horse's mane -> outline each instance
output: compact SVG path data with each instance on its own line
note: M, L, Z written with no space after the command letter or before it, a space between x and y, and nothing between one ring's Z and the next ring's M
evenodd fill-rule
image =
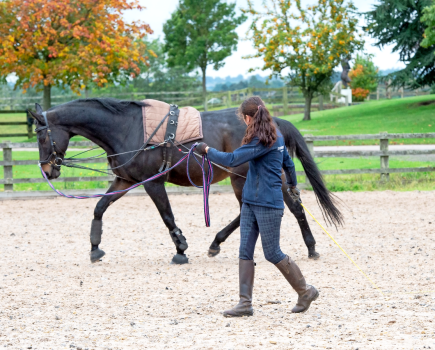
M135 105L141 107L149 106L144 102L140 101L126 100L120 100L113 98L89 98L87 99L80 99L75 101L78 102L96 102L112 113L114 114L118 114L123 113L126 109L128 107L131 105Z

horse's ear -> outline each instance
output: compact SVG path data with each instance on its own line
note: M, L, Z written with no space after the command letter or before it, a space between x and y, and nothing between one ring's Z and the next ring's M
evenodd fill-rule
M37 103L35 103L35 106L36 112L38 115L42 115L43 111L42 107Z
M27 110L28 116L30 116L36 120L42 125L46 124L45 123L41 115L38 114L31 111L32 110Z

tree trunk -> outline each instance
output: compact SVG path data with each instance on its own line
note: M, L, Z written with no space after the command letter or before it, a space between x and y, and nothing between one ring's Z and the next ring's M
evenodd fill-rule
M49 110L47 109L51 108L51 85L50 85L45 86L44 84L43 97L43 107L44 111Z
M207 111L207 98L206 81L206 67L202 67L204 68L201 68L203 77L202 76L202 81L203 99L204 111Z
M305 96L305 101L304 116L303 120L306 121L312 120L311 119L311 114L310 116L311 110L312 98L311 94Z

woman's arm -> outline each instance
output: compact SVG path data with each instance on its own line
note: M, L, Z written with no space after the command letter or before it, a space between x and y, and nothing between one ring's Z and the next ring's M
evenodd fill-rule
M292 160L287 151L286 147L284 147L283 162L283 168L286 176L286 180L287 184L291 187L293 187L297 185L297 179L294 162Z
M261 156L265 154L270 151L270 148L264 146L258 142L258 138L254 138L248 145L244 145L230 153L222 152L210 147L208 149L207 153L209 160L221 165L229 167L236 167L251 160Z

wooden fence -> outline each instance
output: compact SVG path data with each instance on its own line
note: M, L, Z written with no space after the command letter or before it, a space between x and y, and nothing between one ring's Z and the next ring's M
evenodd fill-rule
M435 167L395 168L389 168L389 157L393 156L416 155L428 155L435 154L435 150L389 150L389 140L394 139L404 139L435 138L435 133L409 134L398 134L380 133L382 134L358 135L320 136L305 135L304 137L310 151L315 158L334 157L380 157L380 167L371 169L351 169L321 170L322 174L327 175L350 174L380 174L381 180L388 181L389 173L427 172L435 171ZM0 163L4 170L4 178L0 180L0 184L4 184L4 191L14 191L13 184L30 183L43 183L46 181L42 177L36 178L13 178L13 167L20 165L38 165L38 160L17 160L13 161L13 150L19 150L23 148L38 148L37 143L14 143L6 142L0 144L0 146L3 150L3 159ZM314 142L319 141L350 140L369 140L376 139L380 141L380 148L376 151L314 151ZM113 181L113 176L89 176L85 177L64 177L53 180L53 182L70 182L93 181ZM69 147L89 147L96 146L91 142L86 141L82 142L70 142ZM83 161L83 163L108 163L106 158ZM298 171L296 175L304 175L304 171Z
M322 170L322 175L357 174L371 174L376 173L380 174L381 180L388 181L389 175L391 173L424 172L435 171L435 167L396 168L389 168L389 156L420 155L428 155L435 154L435 150L389 150L389 141L392 139L406 139L435 138L435 133L407 133L402 134L385 132L379 134L347 135L325 136L321 136L305 135L304 137L311 154L316 158L326 158L349 157L357 158L364 157L380 157L380 167L372 169L352 169ZM380 149L377 151L363 151L359 150L353 151L314 151L314 141L359 140L379 140ZM298 172L298 175L303 175L303 172Z
M29 138L29 139L33 137L33 119L28 119L30 118L26 117L26 121L14 121L0 122L0 126L26 125L27 129L27 133L0 133L0 138L11 137L25 137ZM0 111L0 114L19 114L26 113L26 111L24 110L14 110L12 111Z

